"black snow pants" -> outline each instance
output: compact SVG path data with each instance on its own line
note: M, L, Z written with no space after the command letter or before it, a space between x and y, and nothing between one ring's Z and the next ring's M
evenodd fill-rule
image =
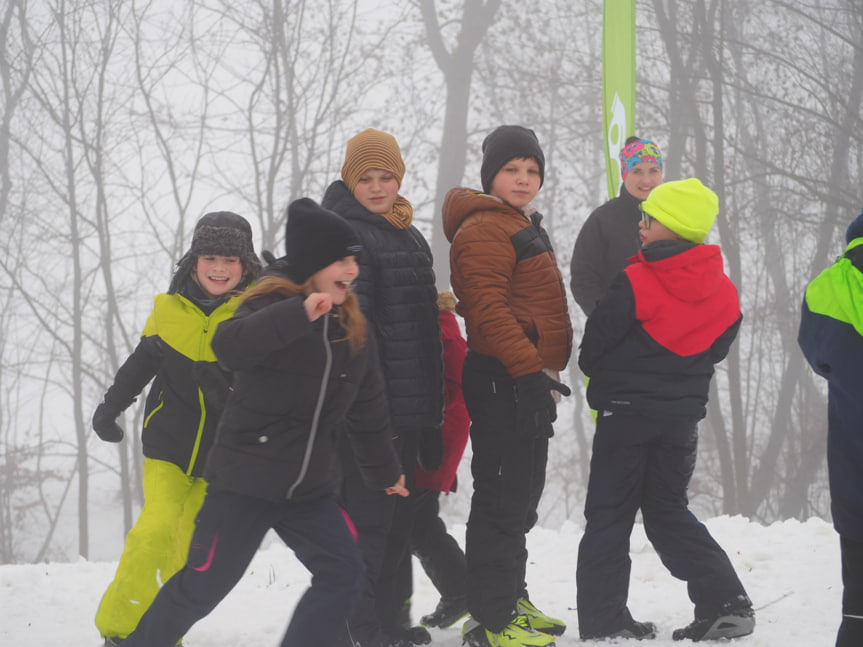
M516 425L516 403L514 382L502 364L493 358L469 352L465 360L462 387L471 422L470 435L473 455L471 465L474 487L466 533L467 605L472 617L492 632L500 632L514 616L518 598L527 594L525 581L527 559L526 534L537 522L537 508L545 484L548 438L536 438Z
M415 489L411 495L415 500L416 509L414 526L411 538L412 553L417 556L425 572L443 598L457 598L466 596L466 561L464 553L456 540L448 533L445 522L439 516L440 509L439 500L441 492L435 490Z
M339 449L342 478L340 500L356 529L358 542L365 567L365 575L360 596L342 630L340 639L332 644L342 647L352 647L356 645L379 647L384 641L377 613L376 597L378 584L385 559L389 535L392 527L396 503L397 496L388 496L383 490L370 490L362 479L351 443L346 434L342 432L339 436Z
M586 526L579 548L577 563L577 602L580 634L584 636L606 635L618 629L626 616L630 571L629 542L637 511L641 509L645 531L662 562L674 577L687 582L689 596L695 605L695 618L705 618L717 614L722 605L746 593L727 555L688 508L687 488L695 466L697 446L697 419L674 417L658 418L600 411L597 420L585 508Z

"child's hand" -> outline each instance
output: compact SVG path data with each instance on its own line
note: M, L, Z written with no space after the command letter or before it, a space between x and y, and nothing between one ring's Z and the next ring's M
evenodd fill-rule
M402 474L396 484L392 486L385 489L386 494L389 495L396 494L400 496L405 497L409 496L409 491L404 487L405 481L405 476L406 475Z
M333 305L331 295L324 293L312 293L305 299L304 304L307 316L310 321L315 321L321 316L331 310Z

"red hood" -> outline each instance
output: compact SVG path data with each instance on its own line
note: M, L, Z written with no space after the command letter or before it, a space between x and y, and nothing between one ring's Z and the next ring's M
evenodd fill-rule
M701 301L715 294L722 284L725 278L720 247L716 245L699 244L681 252L662 258L651 260L645 256L644 250L640 250L631 260L638 263L643 263L646 270L650 271L667 291L674 297L687 302Z

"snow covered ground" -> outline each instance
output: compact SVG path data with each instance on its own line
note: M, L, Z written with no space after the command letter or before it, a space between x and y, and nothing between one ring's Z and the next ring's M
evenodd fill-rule
M807 522L787 521L765 527L738 517L721 517L706 521L710 530L729 555L757 608L757 627L753 635L732 642L753 647L808 647L833 645L840 618L841 586L838 538L829 524L816 518ZM100 596L112 577L116 562L81 562L1 566L0 574L0 644L11 647L97 647L101 643L92 621ZM185 639L187 647L277 647L294 605L309 580L306 572L280 543L267 541L236 588L211 615L197 624ZM567 522L559 532L537 527L528 537L530 554L528 581L533 601L542 609L565 620L570 628L556 643L562 647L579 645L575 604L575 564L581 526ZM692 612L683 584L666 573L639 524L634 531L631 546L633 566L629 604L635 618L657 622L659 637L649 644L659 647L683 644L671 641L672 629L689 623ZM414 620L433 609L439 596L415 562ZM433 646L454 647L461 645L460 626L444 630L432 630ZM454 535L462 541L464 525L453 528ZM632 641L609 641L613 644L645 644Z

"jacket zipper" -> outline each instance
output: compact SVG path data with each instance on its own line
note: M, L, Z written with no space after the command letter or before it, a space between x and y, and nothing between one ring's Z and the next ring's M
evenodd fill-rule
M295 491L304 479L307 472L318 429L320 414L323 406L326 393L326 389L332 366L332 351L328 336L328 329L329 315L324 315L323 328L323 338L326 360L320 390L313 417L306 449L301 467L297 478L288 491L286 499L292 499Z

